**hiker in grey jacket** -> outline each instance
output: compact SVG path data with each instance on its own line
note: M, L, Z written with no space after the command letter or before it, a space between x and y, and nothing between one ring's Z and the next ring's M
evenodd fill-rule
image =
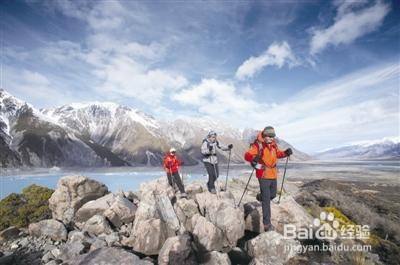
M220 144L217 140L217 135L215 131L210 131L207 136L203 141L201 148L201 152L203 155L203 162L207 171L209 178L207 183L208 191L214 194L216 193L215 182L219 175L218 161L217 152L217 148L223 151L228 151L232 149L234 145L230 144L227 146L220 145Z

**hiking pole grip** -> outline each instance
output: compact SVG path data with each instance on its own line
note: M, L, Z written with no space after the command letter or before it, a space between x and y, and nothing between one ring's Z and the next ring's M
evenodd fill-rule
M231 148L229 151L228 163L227 168L227 172L225 186L225 192L227 189L228 180L229 170L230 165L231 153Z
M243 193L237 206L238 207L239 207L242 200L248 187L250 181L255 170L254 167L250 175L250 176L246 185Z
M286 173L287 166L289 158L289 157L288 155L285 163L285 164L283 177L281 185L281 188L278 201L278 205L280 202L280 201L283 189L284 182Z

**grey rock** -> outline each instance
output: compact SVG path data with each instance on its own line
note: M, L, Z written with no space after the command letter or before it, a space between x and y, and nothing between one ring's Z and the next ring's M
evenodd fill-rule
M113 231L105 217L101 215L96 215L92 217L83 225L82 230L87 232L91 235L97 236L104 233L104 234L108 234L113 232Z
M90 245L86 243L76 242L70 242L72 243L67 243L60 247L60 254L57 258L65 261L66 260L72 259L72 258L81 254L83 254L89 250Z
M194 239L198 246L201 251L211 251L215 250L222 251L224 248L224 239L222 231L212 223L204 217L197 213L192 219L192 223Z
M177 201L174 206L175 212L178 219L181 224L186 229L184 230L192 232L193 230L192 223L191 219L194 215L199 213L198 207L196 203L193 199L187 199L183 198L178 200Z
M16 227L14 226L12 226L5 229L0 232L0 243L2 243L6 241L14 239L18 237L21 231Z
M124 197L118 196L117 196L114 201L109 208L104 211L104 215L115 227L119 227L123 225L131 222L134 220L136 211L137 210L137 206Z
M49 220L43 220L36 223L34 223L30 224L28 229L30 235L38 237L43 236L48 237L54 240L55 241L66 241L67 237L67 231L64 225L60 222L52 219L47 219Z
M142 253L146 255L157 255L159 251L162 247L167 238L170 233L165 223L159 219L152 218L147 220L138 222L134 227L130 237L122 241L123 245L131 246L135 251Z
M101 197L108 193L107 187L103 184L97 181L81 176L67 176L60 179L58 183L55 191L49 200L49 207L52 212L53 218L61 221L68 226L73 220L75 214L78 209L87 202Z
M253 258L252 264L261 264L270 265L277 264L277 265L286 263L288 260L297 255L297 249L301 246L299 242L295 240L291 239L286 239L280 234L275 231L269 231L261 234L251 240L247 241L247 252L249 256Z
M100 248L92 251L87 254L81 255L76 257L72 259L67 262L68 264L81 265L100 265L98 264L107 265L117 264L120 265L133 265L131 264L140 265L145 265L149 262L140 260L140 258L134 254L120 248L104 247L105 248Z
M84 223L85 222L93 216L96 215L103 215L104 212L111 207L111 205L115 202L116 198L115 194L110 193L106 195L95 200L89 201L79 208L75 214L74 221L79 226L80 223Z
M193 264L193 265L197 264L194 252L192 248L190 235L189 237L189 235L187 234L182 235L168 238L159 252L158 259L158 265L179 264L187 264L185 265Z
M231 265L231 262L227 253L223 253L215 251L213 251L205 254L201 263L201 265Z

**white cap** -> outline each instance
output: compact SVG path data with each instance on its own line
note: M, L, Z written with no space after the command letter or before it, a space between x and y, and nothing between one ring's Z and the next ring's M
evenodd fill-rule
M170 153L175 152L176 152L176 149L175 148L171 148L169 151Z

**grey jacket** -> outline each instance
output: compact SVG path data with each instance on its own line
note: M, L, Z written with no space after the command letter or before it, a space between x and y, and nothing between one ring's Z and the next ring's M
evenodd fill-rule
M219 144L218 140L213 143L208 140L209 139L204 139L201 148L201 153L203 154L204 158L203 157L203 162L207 162L213 164L217 164L218 162L217 151L216 153L218 147L220 149L223 151L229 151L229 149L227 146ZM213 147L210 153L209 146Z

